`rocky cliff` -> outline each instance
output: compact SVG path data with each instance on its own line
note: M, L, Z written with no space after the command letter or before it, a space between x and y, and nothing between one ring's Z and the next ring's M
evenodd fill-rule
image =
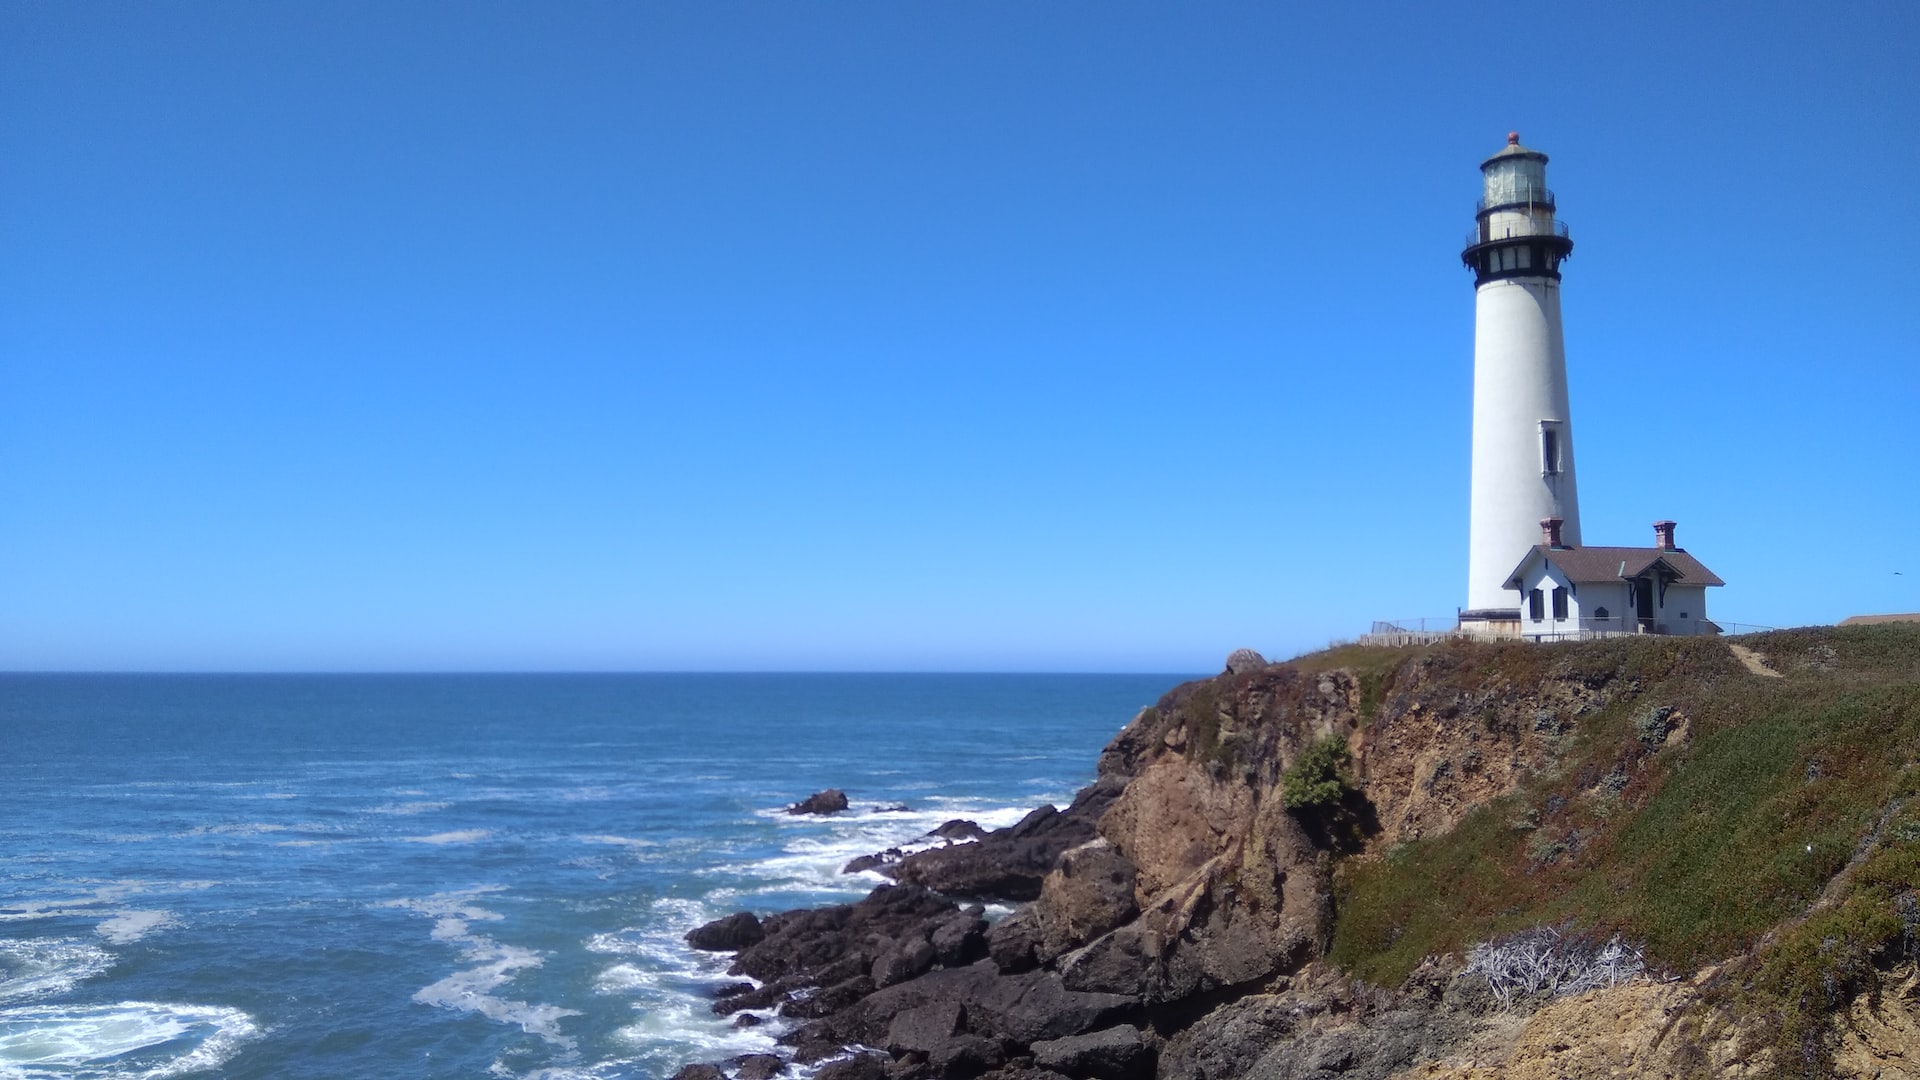
M1743 654L1714 639L1624 639L1556 646L1455 643L1400 649L1347 648L1271 665L1238 653L1222 676L1179 686L1128 724L1100 756L1097 780L1063 812L1044 807L1013 828L890 864L897 882L857 904L703 927L704 946L738 949L733 970L752 979L715 1003L719 1012L777 1012L801 1022L784 1039L822 1077L1164 1078L1746 1076L1920 1076L1914 959L1920 954L1920 742L1920 628L1889 626L1785 632L1742 640ZM1026 902L989 927L979 900ZM717 1063L698 1075L743 1076L741 1065Z

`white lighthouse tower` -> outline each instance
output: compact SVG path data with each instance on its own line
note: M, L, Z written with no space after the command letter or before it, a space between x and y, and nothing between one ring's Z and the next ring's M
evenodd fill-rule
M1545 182L1546 154L1520 146L1517 133L1508 135L1508 145L1481 164L1485 192L1461 259L1475 275L1476 307L1469 583L1461 630L1502 637L1520 633L1518 595L1506 586L1517 565L1557 520L1557 546L1578 547L1581 542L1570 410L1560 310L1561 265L1573 249L1565 225L1555 219L1555 199Z

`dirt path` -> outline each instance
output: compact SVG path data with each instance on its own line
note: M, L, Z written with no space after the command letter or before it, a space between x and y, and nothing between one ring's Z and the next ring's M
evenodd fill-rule
M1765 677L1780 678L1782 674L1768 666L1764 658L1753 650L1737 644L1728 644L1733 654L1747 670L1756 675Z

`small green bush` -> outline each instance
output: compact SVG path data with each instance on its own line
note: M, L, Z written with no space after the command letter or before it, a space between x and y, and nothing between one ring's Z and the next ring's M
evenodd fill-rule
M1308 810L1326 808L1338 804L1351 787L1346 771L1350 758L1345 739L1337 735L1329 735L1314 742L1283 775L1283 803L1288 810Z

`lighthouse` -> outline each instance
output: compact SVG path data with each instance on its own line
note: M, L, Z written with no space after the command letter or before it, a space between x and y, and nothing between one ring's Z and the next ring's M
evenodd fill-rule
M1505 147L1480 164L1485 182L1475 228L1467 237L1462 259L1475 278L1475 338L1468 595L1459 620L1463 632L1508 637L1520 633L1519 595L1508 584L1517 562L1539 542L1548 523L1555 546L1578 548L1581 543L1572 427L1561 321L1561 267L1573 248L1565 225L1556 219L1555 195L1546 185L1547 154L1522 146L1514 132Z

